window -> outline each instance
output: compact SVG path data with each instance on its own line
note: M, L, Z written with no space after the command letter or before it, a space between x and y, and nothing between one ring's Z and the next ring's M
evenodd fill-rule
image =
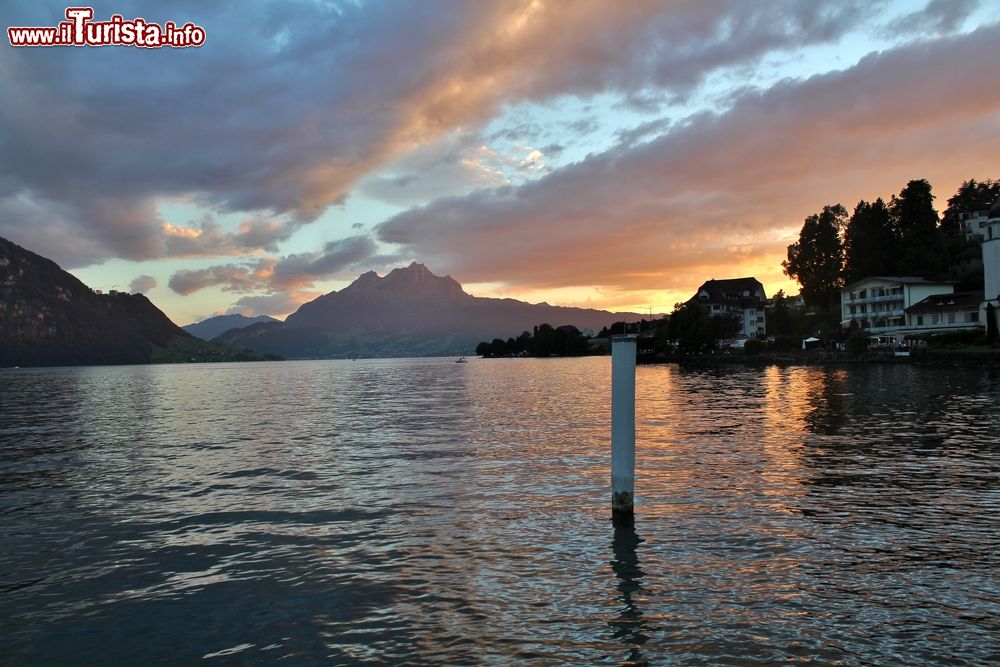
M917 316L917 320L916 324L921 327L924 323L924 318L921 314L921 316Z
M763 316L759 316L756 321L760 324L764 324L765 320Z
M956 320L955 314L956 313L952 312L947 314L947 320L949 324L954 324Z
M976 312L967 312L965 315L965 321L970 323L979 321L979 315L978 311Z

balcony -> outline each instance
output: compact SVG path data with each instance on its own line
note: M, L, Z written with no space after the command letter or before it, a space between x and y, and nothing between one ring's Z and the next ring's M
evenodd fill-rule
M845 319L880 319L896 317L904 317L905 313L904 309L899 308L884 310L872 310L865 312L858 312L852 313L849 311L843 314Z
M868 296L863 298L847 299L844 303L853 304L899 301L904 301L904 296L901 292L897 294L892 294L877 296Z
M968 329L983 329L985 332L985 325L979 322L956 322L952 323L942 322L930 323L921 324L911 323L908 328L918 331L936 331L945 330Z

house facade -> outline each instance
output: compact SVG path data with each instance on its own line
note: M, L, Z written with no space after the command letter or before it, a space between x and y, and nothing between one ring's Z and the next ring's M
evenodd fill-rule
M980 228L983 236L982 247L982 256L984 276L984 299L981 305L981 318L985 327L986 307L988 303L992 303L995 308L1000 308L1000 199L989 210L986 220L982 222Z
M863 328L877 335L886 335L901 340L908 334L980 328L986 328L987 305L991 303L996 309L996 317L1000 320L1000 199L987 211L977 211L962 215L960 219L969 237L981 239L981 254L984 277L984 291L955 292L953 283L929 281L918 277L877 276L863 279L846 286L841 293L842 325Z
M695 295L687 303L697 303L705 307L711 316L718 317L728 315L737 317L741 327L739 337L743 339L763 337L766 329L765 312L767 300L763 285L753 277L732 279L710 280L702 284Z
M898 332L910 333L906 310L931 296L954 293L954 286L951 282L929 281L919 277L880 276L866 278L847 285L841 292L842 317L841 324L846 327L853 326L867 330L875 334L886 334Z
M976 329L982 326L980 307L983 300L983 292L963 292L932 295L911 306L905 310L907 327L914 330L925 331Z
M958 221L962 226L962 230L966 238L977 240L985 238L986 234L986 230L984 224L989 218L989 211L985 210L962 212L958 216Z

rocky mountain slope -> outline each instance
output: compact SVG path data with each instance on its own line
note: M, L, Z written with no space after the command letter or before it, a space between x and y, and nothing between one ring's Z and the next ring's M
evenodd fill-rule
M636 321L641 315L528 303L516 300L475 297L465 292L460 284L449 276L437 276L422 264L414 263L407 267L395 269L382 278L373 272L365 273L343 290L331 292L303 305L282 323L260 324L227 333L216 341L296 358L329 358L363 356L417 356L471 354L479 341L514 336L541 323L555 325L572 324L581 329L597 330L619 320Z
M225 361L261 358L261 355L201 341L181 329L172 322L143 295L121 293L99 294L51 261L0 237L0 366L121 364L178 361Z
M187 332L204 340L211 340L232 329L238 329L264 322L279 322L275 318L265 315L250 317L240 314L218 315L181 327Z

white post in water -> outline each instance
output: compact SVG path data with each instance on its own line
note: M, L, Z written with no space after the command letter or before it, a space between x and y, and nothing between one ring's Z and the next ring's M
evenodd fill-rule
M635 335L612 336L612 410L611 427L612 508L614 517L630 517L633 513L634 501L635 443L635 380L637 343Z

